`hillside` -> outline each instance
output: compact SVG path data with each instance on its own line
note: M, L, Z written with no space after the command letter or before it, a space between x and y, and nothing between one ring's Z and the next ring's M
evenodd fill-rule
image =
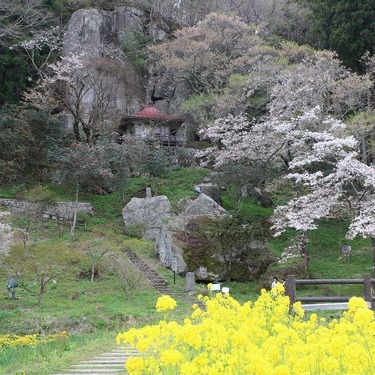
M88 259L81 264L79 272L75 271L68 277L62 276L49 286L40 308L36 305L38 299L21 288L16 289L17 300L9 300L7 291L3 289L0 304L1 313L0 328L1 334L51 334L65 330L71 333L72 337L67 356L62 357L66 363L105 346L111 346L117 331L134 326L139 326L154 321L157 317L154 307L159 294L149 287L133 268L127 268L133 278L139 277L137 285L128 290L128 294L124 294L121 285L104 257L98 264L99 275L94 282L90 282ZM185 278L179 275L174 281L172 270L162 268L155 257L153 243L126 236L121 216L121 210L124 204L118 193L101 196L86 194L81 198L93 204L96 214L92 217L87 217L87 231L78 229L73 239L69 233L69 227L57 227L52 223L36 220L30 227L30 242L42 239L51 247L60 248L64 242L72 251L79 252L91 243L93 238L100 238L103 246L115 253L129 247L145 260L168 280L172 289L183 292L185 287ZM319 230L312 232L308 244L310 260L309 267L312 277L335 278L360 278L363 274L371 272L371 257L369 241L356 241L350 242L353 248L351 258L340 258L339 249L344 240L344 222L326 222ZM191 186L200 181L207 172L203 170L181 169L167 173L163 178L157 178L151 183L160 188L160 194L166 194L175 205L179 199L194 194ZM233 296L241 302L255 297L263 285L255 283L244 284L233 282L227 283ZM242 211L266 219L272 210L263 208L251 200L246 200ZM293 233L288 233L279 239L271 239L269 243L271 249L278 255L290 242ZM61 366L61 359L48 356L48 362L44 370L44 365L27 365L36 367L38 374L48 373L55 367ZM344 288L315 288L307 294L343 294L355 292ZM127 190L127 200L148 181L137 178L130 180ZM50 187L55 198L69 200L73 197L68 191ZM186 316L191 308L188 304L181 303L174 314L175 318ZM12 357L1 359L9 364L10 368L21 365ZM2 189L1 197L12 197L16 189ZM276 265L271 267L269 275L280 274L280 268ZM3 267L0 276L5 283L9 275ZM196 295L205 290L206 286L203 284L196 289ZM15 224L22 224L22 216L11 220Z

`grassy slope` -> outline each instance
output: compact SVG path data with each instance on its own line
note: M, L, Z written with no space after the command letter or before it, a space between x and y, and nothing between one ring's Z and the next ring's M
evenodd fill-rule
M85 280L72 279L71 281L58 282L51 291L47 293L40 309L36 308L34 297L28 295L21 290L17 290L20 299L14 301L6 299L7 295L5 288L0 292L0 334L13 333L49 332L68 329L75 333L69 348L62 353L58 351L50 351L48 355L34 358L26 355L29 361L18 354L17 359L8 360L0 354L0 374L14 374L19 373L26 360L29 367L28 374L45 374L74 362L97 351L105 350L114 343L115 333L133 326L156 322L158 318L154 308L158 295L145 285L133 295L131 302L127 301L116 279L106 273L102 280L92 283ZM310 263L311 271L315 278L357 278L372 271L370 244L368 240L357 240L349 242L344 239L345 231L344 223L324 222L318 230L310 233L308 247L311 259ZM105 196L83 195L79 198L83 201L90 201L95 209L95 216L87 218L89 233L79 232L75 243L78 249L80 242L90 237L102 237L119 248L128 246L144 257L169 280L171 287L183 292L185 285L185 279L177 276L174 280L172 271L161 268L154 256L153 244L146 241L125 237L121 213L124 204L118 193ZM163 178L158 178L151 181L152 189L168 196L174 206L181 198L193 195L193 185L201 181L208 172L204 170L189 170L180 169L171 172ZM255 299L259 286L252 284L229 283L231 294L240 301ZM249 199L243 209L243 214L266 218L272 213L272 209L263 209ZM344 294L357 292L344 287L315 287L314 290L305 291L306 295L326 293ZM280 238L271 240L270 247L275 253L280 254L284 247L288 246L294 233L288 232ZM150 181L140 178L129 181L126 199L130 199L133 193L146 186ZM50 187L56 199L73 200L73 193L59 187ZM342 243L350 243L353 249L351 258L340 259L339 249ZM180 319L190 313L191 307L180 303L172 318ZM15 190L4 190L0 194L1 197L12 197ZM67 233L61 238L54 237L52 241L71 241ZM0 275L4 285L8 276L0 269ZM206 286L198 286L197 293L204 291Z

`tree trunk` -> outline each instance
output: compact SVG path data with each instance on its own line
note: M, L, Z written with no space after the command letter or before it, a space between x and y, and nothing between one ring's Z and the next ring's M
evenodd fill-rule
M300 241L300 246L299 244L301 254L303 257L304 268L305 270L306 276L307 278L309 274L308 270L309 258L307 248L307 231L303 231L301 234Z
M40 285L40 289L38 293L38 295L37 306L40 307L41 305L42 299L45 292L45 284L46 286L45 281L43 276L41 279Z
M81 142L81 139L79 129L79 122L76 120L74 120L73 126L73 130L75 137L75 138L77 142Z
M375 275L375 237L371 237L372 249L373 264L372 269L372 273L374 277Z
M76 196L75 203L76 203L74 211L72 227L71 228L71 234L73 238L75 233L75 229L77 218L77 207L78 201L79 187L79 183L77 178L76 185Z
M93 145L93 129L87 125L83 124L82 125L82 129L85 135L86 139L86 143L91 146Z
M95 274L95 264L94 262L91 266L91 280L92 284L94 282Z

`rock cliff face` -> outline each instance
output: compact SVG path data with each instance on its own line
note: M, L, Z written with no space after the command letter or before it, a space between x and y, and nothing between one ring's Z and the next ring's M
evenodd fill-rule
M110 71L114 79L109 78L107 84L111 93L111 99L109 105L110 118L116 131L120 119L123 115L135 113L147 105L152 95L159 97L155 107L166 113L179 114L181 99L173 88L158 87L151 80L147 72L135 69L129 58L125 56L121 47L127 35L138 33L147 34L151 40L162 40L167 34L164 29L154 24L150 24L149 18L145 12L136 8L120 7L109 10L97 9L81 9L75 12L68 23L63 43L63 54L84 54L84 61L89 63L104 57L109 57L115 67ZM85 96L83 105L87 108L87 114L93 102L95 93L90 89Z

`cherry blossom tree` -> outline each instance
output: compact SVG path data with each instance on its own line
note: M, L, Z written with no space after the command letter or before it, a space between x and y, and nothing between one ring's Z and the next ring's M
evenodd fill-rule
M61 113L68 114L71 119L75 138L80 143L82 139L81 134L84 134L86 142L91 145L94 143L95 134L108 129L111 124L107 117L108 112L119 82L117 75L122 73L121 69L116 61L110 58L91 58L88 62L84 54L70 54L47 66L51 73L42 77L36 86L25 94L25 102L32 106L42 109L56 109Z
M202 152L202 157L213 158L215 168L232 161L245 161L250 165L259 163L265 166L259 180L263 182L268 178L275 178L268 172L277 170L276 177L284 174L287 180L292 183L294 195L286 205L276 208L273 218L273 228L275 235L279 235L287 228L293 228L300 232L305 246L307 231L316 229L319 219L331 217L338 212L351 221L348 237L359 235L372 238L375 234L372 228L375 198L375 168L363 162L358 153L359 140L349 134L343 121L349 113L368 110L368 94L372 86L371 77L353 75L341 67L333 54L322 52L310 60L297 65L293 69L281 72L277 82L272 88L267 117L263 120L249 119L244 116L230 116L215 121L212 125L202 130L202 136L206 137L218 146Z
M44 28L47 22L51 21L51 14L46 13L44 9L44 0L30 0L24 1L18 0L14 0L10 2L6 0L0 0L0 45L9 44L22 37L29 32L38 30Z
M366 109L368 104L368 95L371 89L372 82L368 74L361 77L350 73L342 67L334 54L327 52L320 52L292 67L281 70L269 83L270 87L270 100L267 106L267 113L260 118L248 118L245 114L237 116L230 114L226 117L217 119L212 123L203 127L200 132L201 138L209 140L218 146L202 152L200 157L213 158L217 167L229 160L241 160L246 159L250 163L256 160L266 165L272 162L279 167L285 166L289 168L289 163L302 152L301 144L294 148L296 137L303 138L304 132L324 133L327 129L331 132L338 127L342 128L341 120L345 119L347 114ZM251 79L249 96L254 90L254 83Z
M290 163L290 173L285 177L291 180L298 186L302 186L302 194L289 201L286 205L277 207L273 216L273 227L276 236L281 234L287 228L294 228L306 236L307 231L317 229L319 219L339 217L351 220L346 237L350 239L359 236L366 238L371 238L373 247L373 261L375 265L375 179L375 169L373 165L368 165L360 160L357 152L358 142L351 136L343 138L330 136L320 140L315 139L311 146L306 148L306 152ZM305 144L312 139L305 138Z
M62 38L63 30L60 26L50 27L50 28L33 33L33 37L29 39L26 39L11 47L11 49L19 47L25 52L28 60L35 71L36 71L38 78L47 76L45 71L47 67L61 50L62 46Z
M187 27L177 31L171 40L149 47L150 58L149 63L151 76L155 77L157 85L165 83L170 87L184 87L191 97L193 106L191 112L197 111L203 116L210 116L218 99L223 93L224 88L228 88L233 95L231 102L241 102L246 94L245 90L238 90L238 80L230 81L232 75L236 73L240 75L246 73L245 65L247 60L245 56L250 47L262 43L260 39L255 33L253 28L247 25L238 18L212 13L194 27ZM229 99L231 95L225 95ZM234 89L230 90L233 85Z

